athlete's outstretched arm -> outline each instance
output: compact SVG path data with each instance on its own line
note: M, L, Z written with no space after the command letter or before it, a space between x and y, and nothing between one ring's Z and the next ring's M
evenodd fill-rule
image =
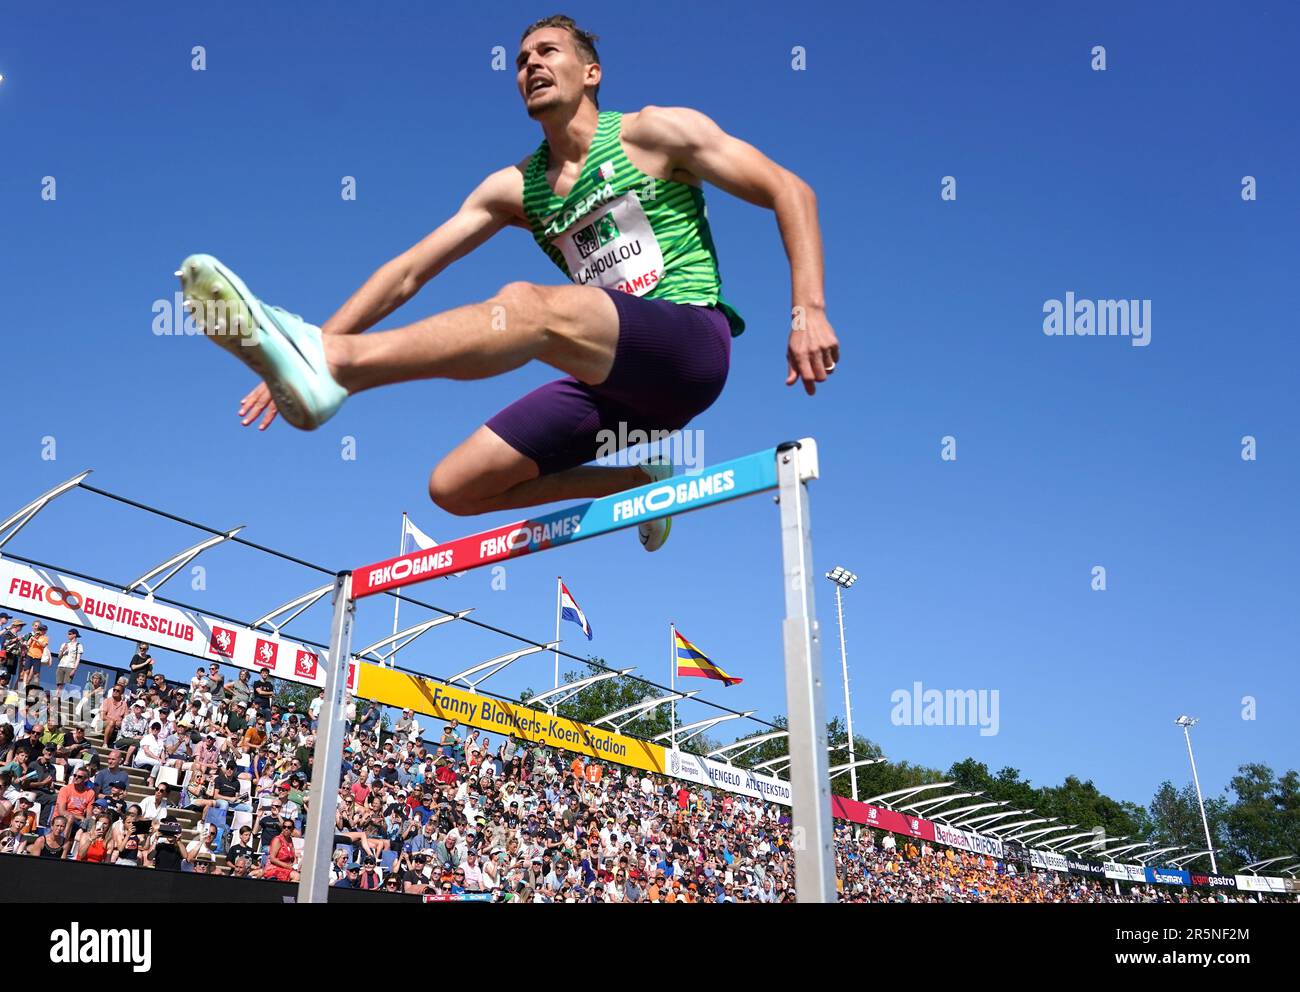
M839 345L825 312L823 253L814 192L808 184L751 145L726 133L707 116L689 108L646 107L636 115L633 142L665 152L671 173L685 172L754 204L774 210L791 270L793 320L788 347L787 386L801 379L810 396L839 360Z
M523 223L522 194L522 168L522 164L505 168L491 174L472 192L454 215L419 242L380 267L320 328L326 334L354 334L364 332L416 295L425 284L449 265L481 245L505 227ZM265 430L275 418L276 410L266 385L260 382L242 401L238 412L245 427L262 415L259 429Z

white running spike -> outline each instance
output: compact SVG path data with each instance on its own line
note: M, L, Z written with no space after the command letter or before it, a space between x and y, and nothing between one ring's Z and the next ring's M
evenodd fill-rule
M174 276L178 278L183 277L183 271L179 269L174 272Z

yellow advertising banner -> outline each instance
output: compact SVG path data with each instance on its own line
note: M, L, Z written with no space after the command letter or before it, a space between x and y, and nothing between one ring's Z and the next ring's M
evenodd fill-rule
M405 708L443 720L455 719L464 724L487 731L504 734L581 754L601 760L662 774L666 768L666 750L658 745L594 727L521 705L502 702L414 675L371 664L359 664L357 696L391 706Z

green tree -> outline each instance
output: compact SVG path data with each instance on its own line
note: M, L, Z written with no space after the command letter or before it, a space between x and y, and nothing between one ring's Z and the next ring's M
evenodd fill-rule
M859 800L904 788L943 780L938 771L904 762L883 762L857 769ZM752 750L737 757L733 762L738 766L751 768L789 755L788 737L761 742ZM828 747L835 748L829 760L832 765L845 764L849 759L849 751L844 746L848 740L847 729L837 716L827 723ZM855 733L853 753L855 760L882 757L881 747L864 737ZM851 796L852 777L846 772L837 776L831 783L832 794L844 797ZM789 729L786 717L777 714L771 721L779 730ZM771 731L763 728L749 736L758 737Z
M277 679L275 692L273 696L273 703L278 704L282 711L286 710L289 703L294 702L297 713L305 713L313 700L323 692L317 687Z
M1205 837L1195 790L1190 782L1179 790L1167 779L1158 788L1148 808L1148 838L1162 846L1180 845L1190 851L1205 849ZM1212 799L1206 804L1207 819L1212 823L1212 837L1214 828L1222 813L1216 806L1223 806Z
M1225 851L1235 863L1243 865L1270 858L1295 854L1300 848L1300 778L1295 770L1289 770L1278 779L1270 767L1261 763L1251 763L1240 766L1237 774L1230 780L1228 789L1235 799L1226 804L1218 821L1221 825Z
M635 679L621 676L599 682L580 691L576 696L557 707L556 714L582 723L593 724L603 715L617 711L663 694L661 690ZM649 739L670 729L670 708L665 704L641 716L623 728L623 733L644 739ZM563 675L562 684L569 684L603 671L603 659L593 658L584 671L570 671ZM530 688L521 693L521 702L526 704L537 693Z

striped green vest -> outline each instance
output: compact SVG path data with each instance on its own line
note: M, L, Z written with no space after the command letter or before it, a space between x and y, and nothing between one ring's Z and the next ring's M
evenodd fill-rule
M566 198L555 195L546 179L550 147L544 140L529 160L524 175L523 206L536 242L575 284L596 286L678 303L717 306L728 318L733 337L745 329L743 319L723 300L717 256L708 224L703 194L696 186L647 176L630 163L620 143L621 112L600 112L598 123L582 172Z

